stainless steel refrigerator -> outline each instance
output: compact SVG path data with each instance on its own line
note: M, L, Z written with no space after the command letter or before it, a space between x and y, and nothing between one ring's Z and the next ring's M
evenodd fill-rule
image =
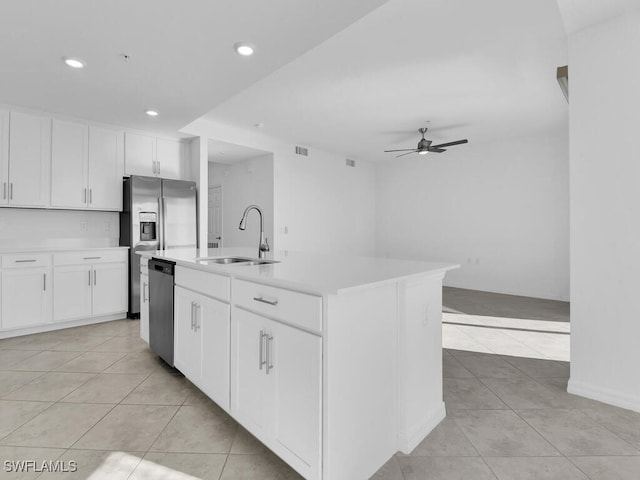
M135 252L162 250L174 248L196 248L197 241L196 186L194 182L162 179L153 177L133 176L124 179L124 194L123 210L120 215L120 246L130 246L129 277L129 318L138 318L140 311L140 256Z

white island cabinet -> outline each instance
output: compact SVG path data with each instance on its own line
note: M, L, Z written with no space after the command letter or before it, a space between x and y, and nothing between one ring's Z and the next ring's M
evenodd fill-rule
M175 299L174 364L179 370L222 408L229 411L229 377L230 309L229 303L230 289L230 281L228 277L177 267L175 273Z
M175 319L175 365L197 386L307 480L349 480L370 478L397 450L408 454L446 416L442 393L441 289L445 272L458 266L442 263L288 253L271 254L276 263L259 265L219 264L201 257L255 256L253 249L234 248L205 250L183 249L143 254L176 262Z

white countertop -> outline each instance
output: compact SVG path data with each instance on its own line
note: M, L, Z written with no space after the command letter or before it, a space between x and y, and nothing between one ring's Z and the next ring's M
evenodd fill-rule
M173 261L178 265L186 266L216 273L222 273L233 277L320 295L344 293L351 290L365 288L391 282L424 276L443 274L447 271L458 268L457 264L437 262L402 260L371 257L335 255L295 252L269 252L266 259L279 261L280 263L250 266L240 264L230 265L201 262L196 262L196 258L236 256L256 258L258 249L250 248L236 247L219 249L174 249L162 251L146 251L138 253L144 256L161 258Z
M5 254L28 253L50 253L61 252L84 251L105 250L128 249L130 247L122 246L112 246L90 247L65 247L51 246L49 247L37 247L15 248L0 248L0 255Z

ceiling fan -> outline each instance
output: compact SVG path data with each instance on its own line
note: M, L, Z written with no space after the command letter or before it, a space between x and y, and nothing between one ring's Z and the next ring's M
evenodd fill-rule
M417 153L423 155L430 152L441 153L446 151L445 147L468 143L467 139L444 143L436 145L432 145L433 141L425 139L425 134L428 129L424 127L417 130L421 133L422 137L418 144L416 149L410 149L390 150L384 151L385 153L394 152L408 152L395 156L398 157L408 155L412 153Z

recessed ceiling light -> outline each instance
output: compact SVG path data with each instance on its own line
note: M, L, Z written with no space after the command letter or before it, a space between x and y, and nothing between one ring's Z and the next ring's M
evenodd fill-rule
M245 42L238 42L234 44L234 49L239 55L244 56L249 56L253 55L255 50L255 46L249 43Z
M85 67L85 63L81 60L76 58L64 57L63 56L63 60L66 65L72 68L77 69L81 69Z
M160 114L157 111L150 109L146 110L145 109L145 114L149 116L154 117L158 116Z

